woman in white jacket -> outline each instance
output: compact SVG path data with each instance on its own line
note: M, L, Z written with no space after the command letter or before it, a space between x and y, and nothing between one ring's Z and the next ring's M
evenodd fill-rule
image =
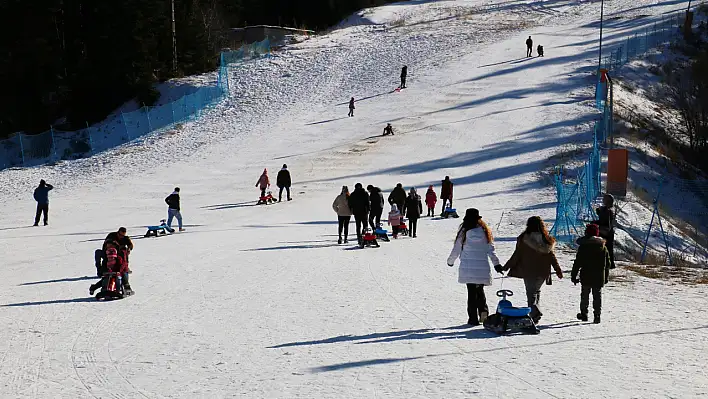
M453 267L456 259L460 258L459 274L458 283L466 284L468 292L467 310L469 317L468 324L475 326L483 323L489 314L484 291L484 286L492 285L492 275L489 260L496 266L501 264L496 254L491 230L482 219L477 209L471 208L467 211L456 237L455 244L447 261L449 267Z

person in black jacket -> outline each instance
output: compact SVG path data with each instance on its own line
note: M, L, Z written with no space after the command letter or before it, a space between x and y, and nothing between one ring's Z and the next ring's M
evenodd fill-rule
M53 188L52 184L47 184L44 180L40 180L39 186L34 190L34 199L36 200L37 204L34 226L38 226L41 214L44 216L43 221L45 226L48 225L48 209L49 203L48 194Z
M355 104L355 100L352 96L349 102L349 111L348 115L349 117L353 117L354 115Z
M389 195L388 200L389 204L393 204L395 203L402 214L404 210L406 198L406 193L401 183L398 183Z
M408 196L405 201L405 206L404 211L409 220L409 235L413 238L417 238L417 220L421 217L422 211L422 202L420 197L417 193L415 188L411 188Z
M526 41L527 51L527 57L532 57L533 45L533 41L531 38L531 36L530 35Z
M283 189L286 189L287 193L287 200L291 202L291 195L290 191L291 183L291 176L285 163L282 168L278 173L276 183L279 188L279 202L281 202L282 198Z
M381 189L372 185L368 185L367 190L369 193L370 204L369 223L373 231L377 229L381 222L381 217L384 209L384 200L383 195Z
M407 70L407 66L404 65L402 68L400 77L401 79L401 83L400 88L406 88Z
M591 224L586 227L585 236L576 241L579 245L575 261L572 269L571 280L574 284L581 283L581 289L580 312L576 317L582 321L588 321L589 296L592 291L593 299L594 323L600 323L602 302L601 293L602 287L609 282L610 258L608 250L605 245L605 240L599 237L600 231L599 226Z
M184 231L182 221L182 216L180 210L180 188L176 187L173 193L166 197L165 201L168 205L168 215L167 226L171 228L172 219L176 217L178 222L179 232Z
M615 269L614 247L615 223L616 225L615 216L613 211L614 201L614 197L610 194L605 194L603 197L603 206L597 209L596 212L598 216L598 220L594 221L593 223L599 226L599 236L606 240L606 246L610 256L611 264L610 268Z
M354 216L356 224L358 243L361 244L362 236L362 229L366 228L367 218L370 208L370 203L369 196L363 188L362 183L356 183L355 189L350 195L348 200L350 209Z

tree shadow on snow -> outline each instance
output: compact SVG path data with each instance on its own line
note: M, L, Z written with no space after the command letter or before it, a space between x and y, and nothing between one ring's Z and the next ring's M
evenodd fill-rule
M19 284L18 286L26 286L43 284L47 284L65 282L71 282L89 280L95 280L99 278L95 276L85 276L81 277L67 278L62 279L48 280L31 282Z
M1 305L0 306L5 307L21 307L30 306L45 305L60 304L75 303L94 302L98 301L93 297L83 297L81 298L68 299L52 300L46 301L28 302L16 303Z

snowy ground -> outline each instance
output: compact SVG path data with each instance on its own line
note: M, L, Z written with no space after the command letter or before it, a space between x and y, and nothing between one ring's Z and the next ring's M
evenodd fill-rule
M0 171L2 216L0 230L0 320L0 391L3 397L130 398L147 397L303 397L427 397L601 398L698 397L708 392L708 380L703 366L708 328L701 313L708 287L667 284L618 271L606 290L602 325L576 323L579 290L566 279L544 288L544 316L541 335L500 337L464 325L466 289L456 282L456 270L445 265L459 220L421 220L417 240L402 239L366 251L336 245L336 217L329 206L342 185L375 184L388 192L397 182L423 190L449 174L456 183L456 208L477 207L493 228L500 257L507 260L527 217L537 214L552 221L555 195L537 173L560 146L590 141L590 123L597 116L591 105L599 2L541 2L417 1L367 11L363 22L293 46L276 57L233 68L233 99L181 128L87 159L52 166ZM181 187L187 232L157 239L136 239L131 261L134 298L101 304L86 295L94 271L92 256L105 234L123 224L135 238L143 236L143 227L164 217L164 198L176 184ZM293 202L255 208L255 181L264 166L274 175L283 162L289 165L295 182ZM51 198L51 227L29 228L34 209L30 191L41 177L56 185ZM684 6L638 1L615 1L606 3L608 15L655 15ZM529 34L545 46L546 58L524 59L523 41ZM399 67L409 65L409 89L394 94ZM503 285L516 291L515 304L523 303L523 283L508 279ZM349 96L359 98L355 118L344 117ZM395 137L377 137L388 120L400 131ZM487 289L488 304L494 308L501 279ZM563 269L570 270L573 254L560 253ZM608 37L629 27L608 28Z

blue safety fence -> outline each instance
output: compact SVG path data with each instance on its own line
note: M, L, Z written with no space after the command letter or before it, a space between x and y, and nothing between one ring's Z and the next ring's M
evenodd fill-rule
M226 97L230 91L229 76L229 65L262 56L270 56L270 40L266 39L260 42L246 45L235 51L225 51L220 54L220 63L216 81L213 85L200 87L193 92L171 102L153 107L143 107L135 111L123 113L109 118L99 124L76 131L61 131L53 128L43 133L31 135L17 133L4 140L0 140L0 170L11 167L34 165L62 159L73 159L86 157L101 151L146 135L157 130L169 128L179 123L198 118L204 110Z

